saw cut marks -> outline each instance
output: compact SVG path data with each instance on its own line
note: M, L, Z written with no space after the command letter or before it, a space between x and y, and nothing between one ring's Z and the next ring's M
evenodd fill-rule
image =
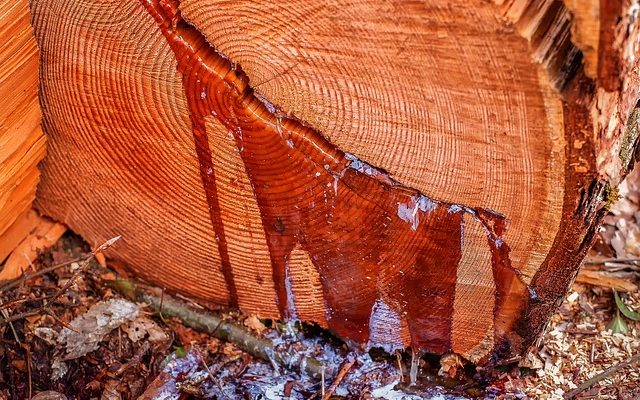
M203 183L220 252L232 306L237 306L238 290L234 273L243 267L234 268L229 257L229 244L220 210L219 175L213 164L206 120L217 119L233 138L255 193L270 255L273 281L280 318L298 318L289 262L297 246L309 255L320 276L324 302L316 307L326 307L327 325L341 336L365 343L370 339L372 313L376 304L384 304L404 320L409 329L410 341L396 344L439 353L450 351L457 274L464 238L464 216L468 215L483 227L496 287L495 316L496 342L503 343L510 325L526 304L526 287L511 265L508 246L503 240L505 217L497 213L434 200L393 180L385 173L338 149L318 132L282 114L268 102L253 95L246 75L217 52L198 31L181 20L177 2L161 1L143 1L144 5L154 18L175 54L183 81ZM219 136L222 127L218 127L215 143L228 140ZM387 343L392 340L378 337L376 341ZM480 340L487 334L480 331Z
M623 175L617 150L605 147L621 141L627 107L611 118L618 93L602 94L603 109L590 109L599 84L583 74L581 48L594 48L595 38L582 35L580 47L572 43L573 18L562 2L460 0L316 2L286 0L276 3L217 0L32 0L33 24L41 52L40 69L44 128L50 141L37 201L38 210L63 222L93 244L121 234L124 239L108 254L143 279L211 306L231 306L265 318L298 319L320 323L345 338L390 350L407 346L439 353L452 351L480 364L517 356L531 344L569 284L597 226L607 185L596 161L608 154L607 173ZM618 48L601 38L589 71L601 70L603 56ZM601 28L617 18L606 9L599 24ZM628 151L635 142L633 134L624 140ZM595 139L606 135L610 140L596 146Z

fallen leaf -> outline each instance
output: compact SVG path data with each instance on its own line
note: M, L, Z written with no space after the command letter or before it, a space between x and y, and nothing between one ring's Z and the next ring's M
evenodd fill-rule
M111 299L111 300L100 302L92 306L86 313L79 316L69 323L69 328L65 327L60 333L58 340L58 345L67 354L60 359L64 361L78 358L97 349L99 344L106 335L123 324L136 319L139 313L139 309L136 304L124 299Z
M619 311L616 311L616 313L614 317L610 323L607 327L607 329L612 331L612 333L620 333L624 334L628 333L628 327L626 323L620 316L620 315Z
M150 343L158 343L165 342L169 339L167 334L152 320L146 317L139 317L133 321L122 326L122 328L132 342L136 343L147 336Z
M118 390L119 381L114 380L110 380L105 383L104 389L101 396L101 400L120 400L121 396Z
M33 400L67 400L67 397L63 394L58 392L52 391L44 391L36 394L30 399Z
M251 329L255 330L256 331L260 334L265 330L267 329L265 325L261 322L257 316L253 315L252 315L245 319L244 324Z
M629 308L621 299L619 295L615 290L614 293L615 302L617 306L619 311L626 317L632 320L636 321L640 321L640 313L634 311Z

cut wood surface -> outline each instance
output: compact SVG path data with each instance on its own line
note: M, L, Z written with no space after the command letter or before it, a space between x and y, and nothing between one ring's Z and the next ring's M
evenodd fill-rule
M475 362L497 362L522 353L534 341L571 282L606 208L609 195L633 162L637 139L637 17L631 3L536 1L407 1L308 2L289 0L271 4L238 0L137 1L32 0L33 23L41 54L40 67L44 130L51 136L36 206L96 244L118 234L124 241L109 254L149 281L212 304L228 305L265 317L314 321L348 339L389 349L408 346L437 353L456 352Z
M36 164L45 156L45 138L40 126L41 115L37 97L38 79L38 51L29 18L28 0L0 2L0 35L3 39L0 45L0 110L0 264L6 257L12 248L24 238L29 232L25 225L26 215L31 208L40 174Z
M24 217L26 221L18 221L15 225L20 227L26 226L32 229L14 232L12 227L7 233L9 243L15 238L23 238L12 249L11 253L5 261L2 270L0 270L0 282L11 280L18 278L25 272L29 270L40 252L54 245L67 230L65 226L48 218L39 216L35 211L29 209L29 213Z
M39 222L39 217L37 212L33 209L29 209L19 216L15 221L2 235L0 242L0 260L6 260L7 257L29 233L33 231Z

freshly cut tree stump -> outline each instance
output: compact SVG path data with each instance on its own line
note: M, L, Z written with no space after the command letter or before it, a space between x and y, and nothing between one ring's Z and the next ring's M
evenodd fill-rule
M313 321L352 341L392 349L406 346L437 353L455 352L476 363L500 362L521 354L536 339L573 278L616 186L634 161L637 140L638 46L637 8L623 1L597 2L457 0L322 2L287 0L274 3L239 0L128 0L122 1L32 0L33 23L41 54L41 96L45 132L51 137L36 206L44 213L62 221L95 245L118 234L124 239L109 255L151 282L213 304L226 305L265 317Z

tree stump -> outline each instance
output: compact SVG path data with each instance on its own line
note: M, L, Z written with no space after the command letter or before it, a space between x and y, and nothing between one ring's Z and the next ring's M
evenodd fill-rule
M627 1L475 0L316 2L285 0L274 3L239 0L31 0L32 19L39 48L43 126L50 139L36 206L97 245L118 234L124 238L109 255L148 281L210 304L225 305L264 317L313 321L349 340L390 350L406 347L437 353L455 352L476 363L495 363L522 354L538 335L567 290L622 177L634 162L638 133L638 9Z

